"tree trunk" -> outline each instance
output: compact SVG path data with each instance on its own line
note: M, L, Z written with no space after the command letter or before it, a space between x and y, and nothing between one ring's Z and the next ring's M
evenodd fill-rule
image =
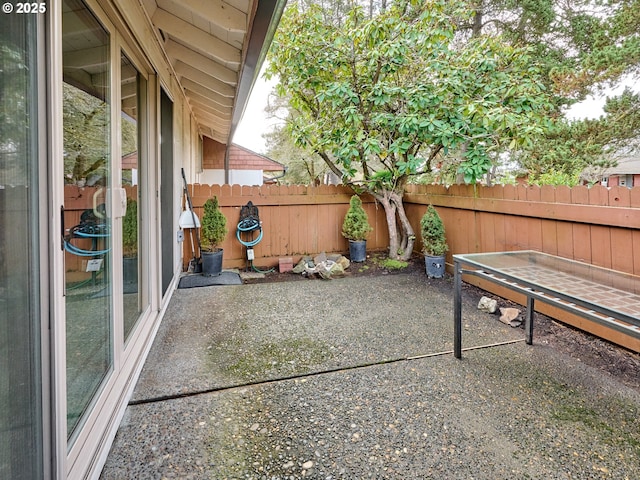
M412 254L415 242L415 233L406 215L403 203L402 194L393 191L384 190L374 193L374 196L384 208L389 234L389 258L404 261L409 260Z

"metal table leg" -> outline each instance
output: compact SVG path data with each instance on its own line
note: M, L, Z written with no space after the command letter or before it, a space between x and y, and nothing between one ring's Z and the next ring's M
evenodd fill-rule
M462 273L459 261L454 261L454 357L460 359L462 356L462 341L461 337L462 331L462 313L461 311L462 305L461 279Z
M525 319L525 341L527 345L532 345L533 341L533 327L534 305L535 302L533 297L527 294L527 307Z

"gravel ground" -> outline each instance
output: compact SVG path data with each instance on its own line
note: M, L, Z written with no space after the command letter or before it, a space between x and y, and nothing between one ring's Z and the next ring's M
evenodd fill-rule
M640 389L631 371L619 377L590 362L594 355L571 355L567 350L573 341L549 341L557 325L540 320L533 347L518 343L465 352L462 362L450 355L453 340L451 279L431 280L416 273L355 277L327 281L281 282L176 291L135 390L101 477L105 479L207 478L212 479L514 479L640 479ZM522 339L522 330L508 327L475 309L481 291L464 288L464 347ZM621 351L617 358L629 358L631 367L637 355Z

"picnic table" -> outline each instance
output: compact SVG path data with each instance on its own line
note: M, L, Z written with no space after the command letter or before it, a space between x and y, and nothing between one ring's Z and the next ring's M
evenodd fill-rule
M536 251L513 251L454 255L454 354L456 358L462 358L462 275L473 275L526 295L525 340L528 345L533 344L533 320L535 301L542 301L640 339L640 277Z

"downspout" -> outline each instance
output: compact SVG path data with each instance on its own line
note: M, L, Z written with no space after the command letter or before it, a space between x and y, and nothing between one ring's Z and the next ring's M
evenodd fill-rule
M229 185L230 181L229 162L229 144L228 144L226 150L225 148L224 164L224 168L225 176L224 183ZM229 138L232 138L231 134Z
M269 177L268 180L271 181L276 180L282 178L287 174L288 166L284 166L284 169L282 173L273 177Z

